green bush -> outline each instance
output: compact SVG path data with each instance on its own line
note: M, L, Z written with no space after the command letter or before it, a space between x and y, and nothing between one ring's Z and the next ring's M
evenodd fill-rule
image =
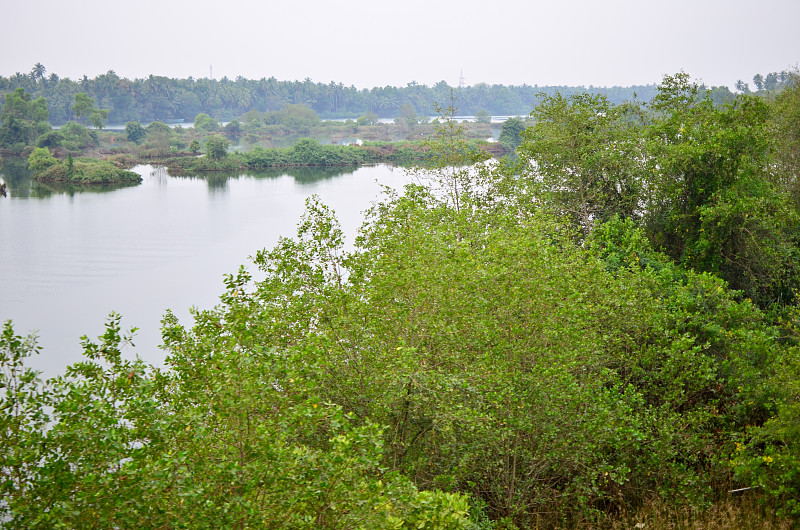
M227 150L230 143L227 139L219 135L215 135L208 138L206 142L206 153L209 158L216 160L224 159L227 155Z
M28 165L31 170L35 172L40 172L46 170L46 169L59 163L59 161L53 157L47 147L35 147L28 158Z
M206 133L216 132L219 128L219 122L215 119L205 113L199 113L195 118L193 125L196 130Z
M146 136L146 130L142 126L140 122L127 122L125 128L126 136L128 140L137 144L141 144L144 140Z
M60 130L63 139L62 146L70 151L80 151L91 147L95 147L99 145L99 141L96 131L87 129L85 126L75 122L67 122Z
M184 329L169 313L164 319L164 338L171 352L164 371L145 367L141 361L127 361L120 350L128 339L120 333L119 318L113 315L98 342L83 341L85 360L70 367L65 375L43 383L23 362L38 349L34 339L17 336L8 322L0 335L0 382L7 391L0 393L0 407L8 411L1 431L0 486L3 496L0 517L13 528L162 527L209 528L251 527L294 528L434 528L442 530L464 528L469 507L463 495L418 491L407 478L382 470L382 430L313 397L313 375L320 370L307 354L321 358L323 354L243 349L225 338L208 350L208 324L222 314L198 313L194 329Z

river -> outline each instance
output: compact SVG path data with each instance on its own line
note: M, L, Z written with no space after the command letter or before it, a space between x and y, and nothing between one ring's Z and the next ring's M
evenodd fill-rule
M28 363L46 376L56 375L81 357L80 336L95 337L102 333L109 312L121 313L123 329L140 328L124 354L160 365L166 353L160 349L160 320L167 308L172 309L183 323L190 324L189 307L213 308L223 290L223 274L235 273L259 249L274 246L280 236L293 236L307 197L315 193L336 212L350 243L363 219L363 211L380 196L383 184L398 189L412 179L404 171L384 164L350 170L306 169L230 176L172 177L161 167L139 166L133 169L144 177L141 185L123 188L53 188L33 183L18 172L0 170L0 176L9 184L9 197L0 199L0 272L0 321L11 319L18 335L37 330L42 352Z

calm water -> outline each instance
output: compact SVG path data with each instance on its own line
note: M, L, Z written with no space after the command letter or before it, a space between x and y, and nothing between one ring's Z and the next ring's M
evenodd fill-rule
M222 275L236 272L258 249L274 246L280 236L293 236L307 197L315 193L335 211L350 242L361 223L363 211L380 195L382 185L399 188L411 179L401 170L386 166L363 167L351 172L305 170L262 174L200 178L171 177L161 168L142 166L133 169L144 177L141 185L119 189L59 189L29 183L25 176L7 169L3 177L11 190L9 198L0 198L0 272L0 322L12 318L17 334L37 330L43 352L30 363L50 377L80 358L80 335L95 337L103 332L106 317L112 310L121 314L123 330L138 326L134 347L126 353L160 364L165 354L160 348L160 320L167 307L173 310L185 324L189 324L189 307L212 308L223 290Z

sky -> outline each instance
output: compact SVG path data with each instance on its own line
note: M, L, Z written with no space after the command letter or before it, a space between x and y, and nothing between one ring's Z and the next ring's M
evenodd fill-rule
M94 77L110 70L130 79L158 75L180 78L235 77L335 82L367 89L376 86L404 86L410 82L431 85L443 80L456 87L462 76L466 84L621 86L658 83L664 75L683 71L705 84L732 86L740 79L750 82L754 74L795 69L800 61L800 0L505 0L405 0L394 2L378 0L258 0L47 0L0 0L0 16L4 20L0 34L0 76L28 73L37 61L61 77Z

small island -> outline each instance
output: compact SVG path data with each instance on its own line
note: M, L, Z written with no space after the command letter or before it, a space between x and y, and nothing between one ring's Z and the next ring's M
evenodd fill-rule
M125 169L113 162L108 160L80 157L74 160L71 155L65 160L59 160L52 155L47 147L35 148L28 157L29 168L33 171L33 179L41 182L68 183L88 185L93 184L110 184L139 183L142 179L139 174Z

